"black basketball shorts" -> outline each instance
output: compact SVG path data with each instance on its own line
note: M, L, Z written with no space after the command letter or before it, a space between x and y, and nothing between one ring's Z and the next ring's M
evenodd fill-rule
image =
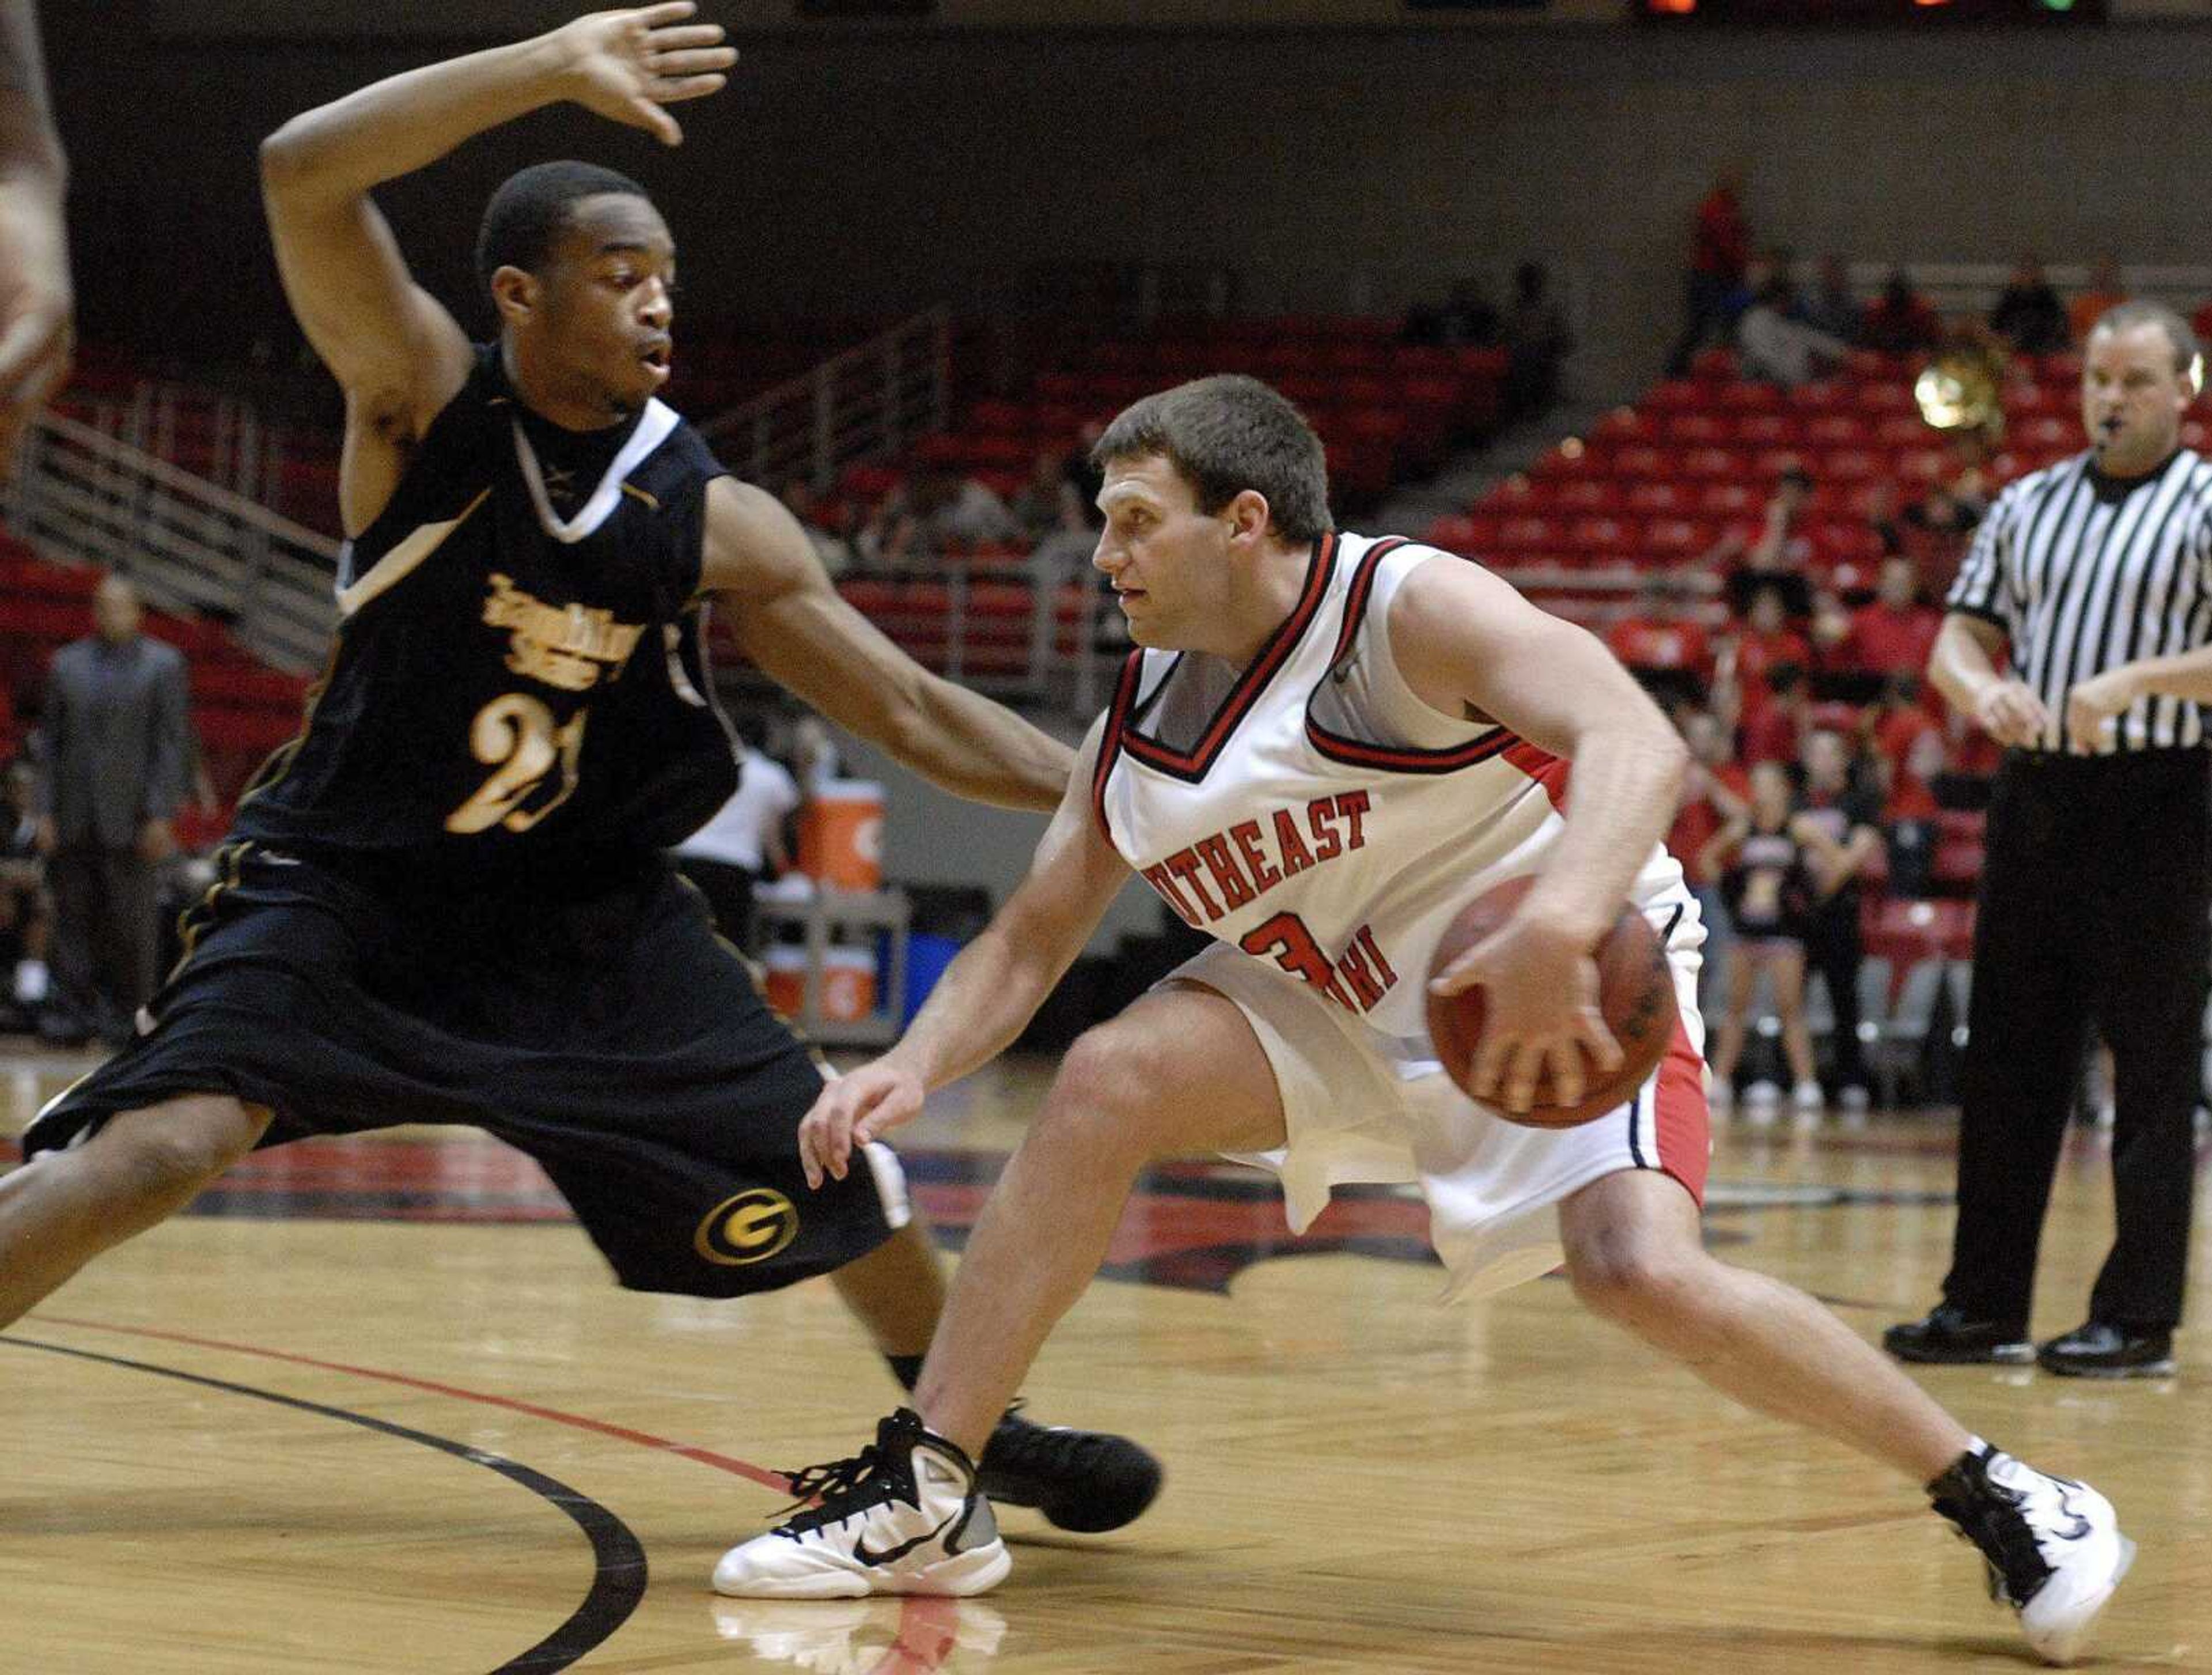
M532 1156L553 1179L626 1288L712 1297L772 1289L840 1267L873 1249L909 1218L903 1178L889 1148L874 1145L844 1179L809 1190L797 1154L796 1129L824 1082L820 1063L766 1008L747 963L714 935L703 900L656 856L636 856L587 883L466 889L378 881L316 859L238 842L220 851L218 884L183 920L186 952L153 1002L140 1038L46 1106L23 1136L25 1157L76 1143L109 1116L192 1093L226 1093L273 1112L263 1146L414 1123L477 1125Z

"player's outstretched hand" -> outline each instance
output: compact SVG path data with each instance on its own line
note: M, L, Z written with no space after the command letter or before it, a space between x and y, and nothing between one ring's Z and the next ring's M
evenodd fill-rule
M681 143L682 130L665 106L712 94L722 88L738 54L721 43L726 32L717 24L684 24L697 9L694 0L667 0L666 3L586 15L554 33L569 53L568 76L574 101L614 121L646 129L671 147Z
M59 186L27 179L0 180L0 478L7 474L23 430L41 403L67 377L73 344L72 295Z
M1554 1102L1573 1106L1582 1099L1588 1062L1607 1075L1620 1065L1623 1054L1601 1013L1599 975L1589 950L1518 914L1493 934L1467 951L1432 979L1431 989L1447 996L1481 986L1486 1003L1482 1031L1470 1069L1471 1093L1485 1103L1517 1112L1529 1110L1547 1067Z
M922 1109L926 1090L921 1079L886 1061L878 1060L862 1066L828 1084L801 1124L799 1131L800 1157L810 1188L819 1188L826 1177L844 1179L854 1149L913 1119Z

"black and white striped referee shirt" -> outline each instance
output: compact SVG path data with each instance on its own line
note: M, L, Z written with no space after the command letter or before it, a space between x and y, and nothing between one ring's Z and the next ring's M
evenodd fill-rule
M1981 525L1947 600L1948 609L1985 618L2008 635L2013 672L2037 692L2051 718L2041 746L2053 752L2069 747L2063 712L2072 685L2139 658L2181 653L2212 643L2212 461L2183 448L2160 471L2125 481L2102 477L2086 452L2020 478L2002 490ZM2094 751L2190 748L2205 743L2206 728L2199 704L2170 697L2152 697L2136 702L2103 738L2082 741Z

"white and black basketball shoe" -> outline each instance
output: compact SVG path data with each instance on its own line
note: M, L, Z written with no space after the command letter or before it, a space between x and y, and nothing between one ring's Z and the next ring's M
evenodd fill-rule
M2136 1544L2119 1532L2115 1510L2106 1496L2084 1483L2045 1474L1987 1445L1966 1455L1929 1486L1934 1507L1981 1551L1986 1562L1991 1598L2013 1607L2030 1647L2050 1664L2065 1665L2077 1657L2101 1611L2133 1562Z
M999 1535L991 1506L977 1488L975 1466L959 1447L927 1429L917 1414L903 1407L879 1422L875 1441L854 1457L806 1469L793 1476L792 1492L816 1501L771 1530L727 1551L715 1568L713 1587L721 1594L756 1598L833 1598L884 1594L974 1595L994 1587L1011 1570L1011 1559Z

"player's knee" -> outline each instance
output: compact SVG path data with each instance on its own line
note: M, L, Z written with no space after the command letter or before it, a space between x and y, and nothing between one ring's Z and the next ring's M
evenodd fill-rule
M268 1124L268 1113L231 1099L209 1096L186 1099L111 1118L94 1140L101 1159L129 1196L149 1199L174 1197L198 1191L250 1150Z
M1577 1297L1595 1313L1626 1325L1647 1325L1678 1315L1695 1301L1701 1252L1677 1251L1671 1242L1640 1228L1610 1228L1593 1233L1571 1244L1566 1252L1568 1274Z
M1127 1155L1140 1162L1153 1154L1158 1146L1152 1131L1161 1104L1152 1069L1111 1024L1088 1030L1064 1054L1043 1118L1065 1138L1075 1139L1105 1155Z

